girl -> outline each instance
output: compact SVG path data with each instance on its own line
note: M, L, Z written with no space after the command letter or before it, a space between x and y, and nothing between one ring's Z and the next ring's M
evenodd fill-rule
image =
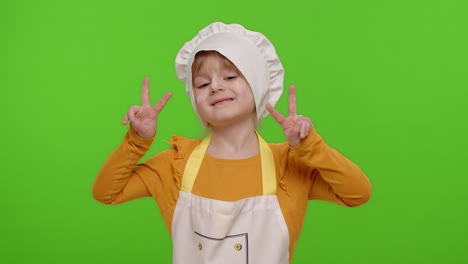
M95 199L106 204L119 204L136 198L152 196L156 201L173 241L173 263L289 263L302 228L308 200L319 199L350 207L361 205L369 199L371 191L370 183L359 167L325 144L308 118L296 113L295 86L289 88L288 115L284 116L273 108L283 91L283 68L272 44L261 34L234 24L213 23L209 25L183 46L176 58L177 77L186 83L186 91L190 98L194 109L204 126L211 132L203 141L174 136L170 143L172 147L150 158L145 163L138 163L152 143L157 131L157 117L172 95L168 92L154 107L150 105L148 78L143 79L142 106L131 106L123 120L123 124L130 122L130 128L122 143L109 157L97 175L93 189ZM283 130L287 142L279 144L267 144L256 131L256 124L270 113Z

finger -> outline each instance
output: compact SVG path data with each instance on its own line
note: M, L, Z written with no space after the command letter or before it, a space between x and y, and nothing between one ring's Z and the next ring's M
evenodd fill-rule
M142 95L141 97L142 105L146 106L150 106L149 89L149 78L147 77L145 77L143 81L142 88Z
M301 129L300 136L301 134L301 139L303 139L309 134L311 127L311 122L309 118L304 118L303 123L303 125Z
M122 124L125 125L130 121L131 117L135 116L135 115L139 108L138 106L133 106L129 107L129 108L122 121Z
M300 137L300 133L303 123L304 122L298 121L297 120L294 124L293 128L291 130L291 134L295 136Z
M133 122L135 119L135 117L140 108L139 106L131 106L128 111L125 117L124 116L124 121L126 118L126 122L125 124L129 122L127 121Z
M266 107L267 111L270 113L277 123L281 124L280 125L284 123L285 117L275 109L269 104L267 104Z
M169 92L165 94L162 99L157 102L153 108L156 112L156 114L159 114L167 103L168 101L172 96L172 92Z
M125 114L124 119L123 117L122 123L123 125L127 125L127 124L129 120L128 114Z
M289 88L289 93L288 106L288 110L289 116L295 116L296 114L296 99L295 86L293 85L292 84Z
M296 121L296 122L300 124L300 128L298 132L298 137L302 139L303 135L303 131L305 126L305 121L303 116L297 116Z

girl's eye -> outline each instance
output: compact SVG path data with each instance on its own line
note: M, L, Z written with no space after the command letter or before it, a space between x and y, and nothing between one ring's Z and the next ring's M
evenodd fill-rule
M198 88L203 88L208 86L210 84L208 83L204 83L200 85L199 84Z
M231 80L237 78L237 76L229 76L224 79L228 80Z

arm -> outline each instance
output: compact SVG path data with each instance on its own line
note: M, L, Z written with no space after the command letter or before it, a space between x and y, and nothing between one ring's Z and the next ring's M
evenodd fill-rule
M308 136L299 144L293 147L293 151L299 161L312 170L312 174L313 180L309 195L309 199L324 200L350 207L358 206L367 202L371 195L372 188L368 179L359 167L340 153L326 144L313 127Z
M304 165L309 176L311 170L312 184L309 193L309 199L318 199L330 201L351 207L365 203L370 198L371 190L371 186L369 181L359 167L335 150L326 145L313 126L310 119L296 114L296 100L295 87L290 85L288 103L288 116L285 117L270 105L266 105L267 109L275 120L282 128L289 145L292 148L293 158L297 156L298 164Z
M103 165L98 173L93 186L92 193L94 198L98 201L105 204L117 204L134 199L142 197L151 196L144 183L135 170L136 165L149 148L154 138L142 138L130 127L122 143L117 149L112 152Z
M158 102L153 106L150 105L148 78L145 78L142 86L142 106L131 106L123 120L125 126L130 120L130 129L121 145L110 155L99 172L95 180L92 193L94 198L99 201L106 204L115 204L150 195L144 183L138 174L137 165L139 161L150 147L156 134L157 118L172 94L168 93Z

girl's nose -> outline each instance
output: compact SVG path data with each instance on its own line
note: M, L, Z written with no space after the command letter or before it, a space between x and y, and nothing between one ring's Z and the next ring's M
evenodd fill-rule
M211 85L211 94L214 94L219 91L224 91L225 87L224 89L223 85L218 82L212 82Z

